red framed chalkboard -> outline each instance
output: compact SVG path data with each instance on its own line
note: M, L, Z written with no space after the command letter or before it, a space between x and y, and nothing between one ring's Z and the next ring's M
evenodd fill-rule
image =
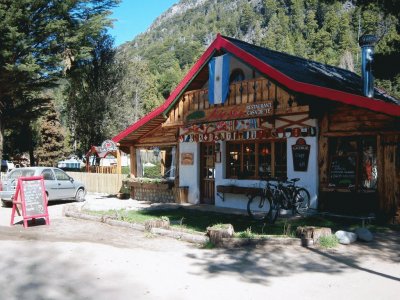
M14 225L15 211L20 215L19 208L21 208L22 215L23 219L23 223L24 227L28 226L28 219L44 218L47 225L50 224L47 205L48 201L47 196L45 191L44 182L43 176L34 176L30 177L19 177L17 185L16 190L13 201L11 220L11 225Z

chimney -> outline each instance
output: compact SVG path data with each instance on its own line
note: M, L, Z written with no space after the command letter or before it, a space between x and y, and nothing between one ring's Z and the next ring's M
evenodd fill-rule
M363 92L364 96L371 98L374 96L374 80L372 72L372 66L374 51L374 46L377 40L374 35L362 35L359 40L359 44L362 50L362 72L363 88Z

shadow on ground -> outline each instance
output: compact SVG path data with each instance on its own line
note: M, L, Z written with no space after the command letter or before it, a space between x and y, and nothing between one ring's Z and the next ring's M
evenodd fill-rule
M374 264L365 265L365 262L372 258L385 263L400 263L400 236L397 232L378 233L374 241L370 243L362 243L358 242L351 245L340 245L337 249L329 250L318 247L305 248L300 246L268 245L260 247L256 247L236 249L221 249L205 250L204 254L197 255L191 254L187 255L194 260L193 264L201 267L201 270L206 272L210 278L219 274L233 274L241 276L242 280L254 283L259 283L268 284L269 279L273 277L284 277L302 273L310 273L339 274L348 270L356 270L369 273L383 278L400 282L400 276L397 274L390 274L376 269Z

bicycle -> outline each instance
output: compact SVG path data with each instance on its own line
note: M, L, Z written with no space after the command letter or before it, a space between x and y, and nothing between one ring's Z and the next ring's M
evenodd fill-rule
M269 182L269 181L273 179L265 179L266 183L261 193L247 195L249 199L247 205L247 211L249 216L256 220L264 220L270 212L272 203L275 196L277 186Z
M274 179L278 181L277 185L272 184L268 181L273 179L266 180L265 188L258 194L250 196L247 206L247 209L249 216L256 220L264 220L268 218L270 223L273 224L279 215L280 209L292 210L293 215L297 213L302 216L306 216L310 203L310 194L305 188L296 186L296 182L300 180L298 177L290 180Z

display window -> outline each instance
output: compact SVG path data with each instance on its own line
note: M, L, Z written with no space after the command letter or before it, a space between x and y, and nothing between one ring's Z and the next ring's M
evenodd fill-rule
M348 187L349 189L364 190L375 190L377 187L378 174L377 170L376 139L375 137L339 137L337 138L330 138L329 143L330 164L329 171L329 182L331 186L344 187Z
M227 154L226 177L230 178L247 179L281 177L285 177L287 173L287 161L286 140L281 140L277 141L243 141L227 142Z

